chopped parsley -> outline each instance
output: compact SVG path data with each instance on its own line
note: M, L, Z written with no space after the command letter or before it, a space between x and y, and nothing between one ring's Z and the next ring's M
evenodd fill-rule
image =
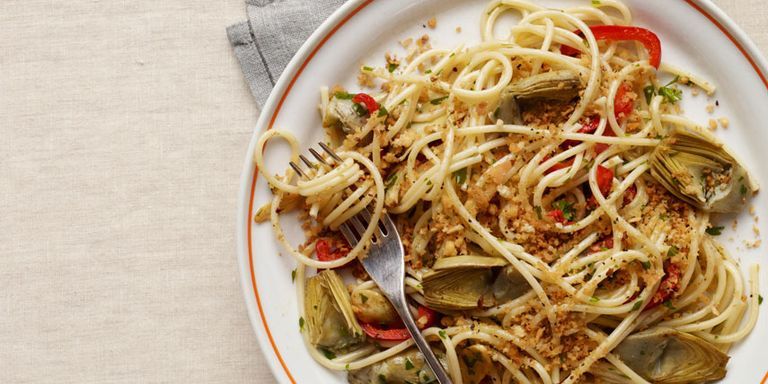
M575 212L573 208L573 203L568 202L565 200L559 200L552 204L554 208L559 210L563 212L563 217L568 221L573 221L575 217Z
M438 334L441 339L446 339L447 337L446 331L444 330L439 330Z
M590 303L596 303L600 301L600 299L598 297L592 296L589 300Z
M332 360L336 358L336 357L335 353L327 349L323 348L321 351L327 359Z
M351 100L355 95L347 92L341 91L334 93L334 97L341 100Z
M642 261L641 264L643 267L643 268L647 270L651 268L651 262L649 261Z
M763 301L763 297L760 295L758 295L758 305L761 305Z
M399 66L399 64L397 63L389 63L387 67L388 71L391 73L395 71Z
M441 104L444 100L448 98L448 96L444 96L434 99L430 100L430 103L433 105L437 105Z
M357 115L361 117L367 116L369 113L368 109L366 107L359 103L353 103L352 108Z
M303 317L300 317L299 321L300 331L302 331L304 327L305 321Z
M673 306L671 300L667 300L663 302L663 304L664 306L671 310L676 310L676 307Z
M591 2L593 6L597 6L601 5L601 2L598 0L592 0Z
M664 98L664 102L674 104L681 100L682 100L682 90L671 85L678 83L679 77L680 76L676 76L672 81L661 87L657 91L653 85L645 86L644 91L647 103L651 103L653 97L658 94Z
M463 168L453 173L455 180L458 185L464 185L467 179L467 168Z
M385 189L389 189L390 188L396 183L398 178L398 174L395 172L388 177L386 181Z
M364 304L368 301L368 297L366 295L362 294L360 296L363 304Z
M718 226L714 227L708 228L706 230L706 233L712 236L718 236L722 234L722 230L725 228L722 226Z
M428 69L423 73L427 74L431 74L432 72L432 70L430 69Z
M656 94L656 90L654 86L653 85L649 85L644 88L644 92L646 100L647 103L650 104L653 98Z
M405 364L405 368L406 370L410 370L414 368L414 364L412 362L409 358L406 358Z
M543 219L542 210L543 209L539 206L535 206L534 209L535 213L536 212L538 219Z
M642 300L635 302L635 303L632 308L632 311L636 311L640 309L642 307L643 301Z
M675 246L674 245L670 247L667 253L667 256L672 257L673 257L679 253L679 249Z
M746 195L748 191L746 186L743 184L741 184L740 187L740 192L742 196L744 196Z
M291 274L291 278L292 282L295 282L296 277L297 273L296 269L295 269L293 270L292 270Z
M379 117L383 117L388 116L389 112L388 111L384 106L385 105L380 105L378 111L377 116Z
M361 68L365 71L373 71L373 68L369 66L364 66Z

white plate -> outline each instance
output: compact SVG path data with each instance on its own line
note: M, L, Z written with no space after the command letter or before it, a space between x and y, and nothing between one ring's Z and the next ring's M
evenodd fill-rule
M332 373L314 362L306 350L299 333L295 293L291 278L295 263L288 255L282 255L269 224L251 225L253 211L270 198L266 182L257 179L252 158L256 138L271 127L292 131L306 148L320 139L321 124L317 108L320 86L342 84L351 89L358 89L355 79L358 69L363 63L382 65L384 51L400 52L397 41L429 33L434 47L452 47L461 42L474 43L479 41L479 18L487 0L352 0L332 15L306 42L282 75L262 112L249 147L242 178L237 221L240 274L250 318L264 353L279 383L345 383L344 374ZM726 15L707 0L625 0L635 16L635 24L647 26L659 34L663 45L663 60L690 69L714 82L719 87L716 97L720 105L713 116L730 118L730 128L717 133L739 152L764 187L768 187L768 142L768 131L764 126L768 119L768 65L750 40ZM726 383L760 383L768 369L768 313L764 304L757 327L747 339L732 350ZM729 218L723 238L728 248L741 260L744 267L756 263L763 257L764 249L748 250L742 241L754 239L751 217L743 214L737 231L731 229ZM710 117L704 110L709 101L703 94L697 97L687 96L684 101L685 114L705 125ZM268 156L272 171L283 170L287 164L287 157L278 151ZM539 2L554 7L590 3L585 0L543 0ZM768 200L764 191L753 201L759 213L767 212ZM762 295L768 298L768 265L761 270ZM431 16L437 16L438 29L431 30L422 26ZM289 219L285 222L286 231L298 235L296 222ZM765 218L759 225L763 233L768 233ZM455 32L457 25L462 27L462 33Z

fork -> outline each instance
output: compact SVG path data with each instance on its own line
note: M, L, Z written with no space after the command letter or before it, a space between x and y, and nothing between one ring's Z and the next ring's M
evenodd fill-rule
M413 319L406 300L404 278L405 280L405 265L403 245L396 227L389 215L385 213L380 219L368 250L368 255L360 260L366 271L392 305L402 320L418 348L440 384L453 384L444 368L440 363ZM367 208L349 219L339 227L346 240L354 247L361 240L360 235L364 233L370 222L372 215ZM338 163L344 161L329 147L323 143L319 143L320 147ZM309 151L318 161L327 166L333 166L314 149L310 148ZM297 164L291 161L290 166L300 175L304 178L308 177ZM313 168L314 164L301 154L300 158L308 167Z

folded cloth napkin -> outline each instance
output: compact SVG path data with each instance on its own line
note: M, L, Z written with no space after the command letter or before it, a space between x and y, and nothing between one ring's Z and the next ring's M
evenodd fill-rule
M345 0L246 0L248 21L236 24L227 28L228 37L253 95L260 107L264 105L275 83L293 56L316 28L335 10L343 4Z

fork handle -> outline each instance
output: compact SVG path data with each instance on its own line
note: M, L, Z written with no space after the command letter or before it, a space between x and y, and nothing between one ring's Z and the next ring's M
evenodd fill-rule
M443 365L439 361L416 324L409 310L404 294L400 293L399 297L390 297L390 301L400 316L417 347L424 357L427 364L433 372L439 384L453 384Z

